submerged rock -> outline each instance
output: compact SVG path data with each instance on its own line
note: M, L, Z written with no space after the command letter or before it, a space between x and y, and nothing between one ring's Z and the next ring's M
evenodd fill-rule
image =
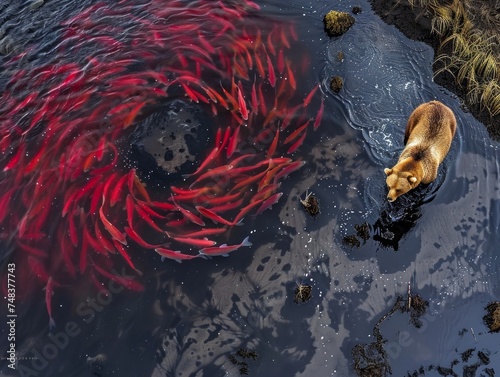
M324 27L326 32L330 37L334 37L339 36L343 34L353 25L355 21L353 17L349 13L332 10L325 15L324 20Z
M352 11L352 13L356 15L362 12L362 8L359 6L353 6Z

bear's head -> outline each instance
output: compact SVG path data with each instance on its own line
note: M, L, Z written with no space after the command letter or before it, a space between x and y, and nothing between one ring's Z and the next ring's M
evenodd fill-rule
M387 176L386 182L389 189L387 197L388 201L392 202L402 195L406 193L414 188L418 185L418 179L411 172L403 171L399 171L393 168L391 169L385 167L384 171Z

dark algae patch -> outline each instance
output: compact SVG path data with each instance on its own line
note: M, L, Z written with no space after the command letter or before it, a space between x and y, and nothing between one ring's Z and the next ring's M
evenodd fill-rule
M446 358L438 365L433 364L424 366L423 364L419 369L407 373L406 377L432 376L436 376L436 371L438 376L463 377L491 377L498 376L495 372L495 363L497 359L497 352L484 349L470 348L463 350L455 348L456 355L449 355L451 361L445 362ZM476 339L473 329L468 330L464 328L457 333L462 336L469 333Z
M354 248L354 247L359 248L362 240L364 245L370 237L370 228L369 224L365 222L361 224L355 224L354 227L356 234L353 234L345 236L342 241L343 241L344 245Z
M352 13L356 15L362 12L362 8L359 6L354 6L352 9Z
M351 249L354 248L358 248L362 245L356 236L357 235L346 235L342 240L344 244L345 245L351 247Z
M465 351L461 354L461 357L463 362L467 362L471 357L472 356L474 351L475 351L475 348L472 348Z
M402 296L398 296L397 300L391 309L379 319L373 329L373 334L376 340L376 341L369 344L358 344L354 346L351 352L354 364L354 370L359 377L382 377L389 376L393 373L389 361L388 353L384 350L383 345L386 341L382 335L380 329L381 324L399 310L400 310L404 304L404 300Z
M320 211L320 208L319 201L316 196L312 193L307 193L307 191L304 199L300 199L300 202L305 210L311 217L315 218L319 215Z
M500 302L492 302L485 308L487 312L487 313L483 318L484 321L490 332L500 332Z
M491 361L490 355L485 351L471 348L456 356L460 357L453 360L447 365L439 365L421 366L419 369L412 372L408 372L407 377L432 376L463 377L495 377L495 369L490 367Z
M354 227L356 231L356 235L360 238L365 242L370 238L370 231L368 223L365 222L365 223L358 225L360 224L355 224Z
M351 354L353 358L354 368L357 375L361 377L383 377L392 375L392 369L389 361L389 357L383 346L387 341L383 336L380 329L381 324L397 312L403 313L410 312L410 323L418 329L421 325L421 321L418 319L426 313L429 303L417 294L411 294L409 286L406 299L402 296L398 296L392 308L378 320L373 329L373 334L376 341L369 344L358 344L353 347Z
M237 367L240 375L249 375L249 363L245 360L256 360L259 356L257 352L253 350L248 350L243 348L239 348L237 352L228 356L228 360Z
M407 312L408 310L410 313L410 321L416 328L420 328L422 326L422 322L420 321L420 317L424 315L429 305L428 301L424 300L418 295L412 295L414 296L409 296Z
M245 359L249 359L256 360L258 357L258 353L255 351L251 350L247 350L243 348L241 348L237 351L237 355L242 358Z

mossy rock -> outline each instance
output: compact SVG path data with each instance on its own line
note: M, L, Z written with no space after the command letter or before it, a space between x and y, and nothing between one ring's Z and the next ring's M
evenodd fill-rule
M343 79L339 76L333 76L331 79L330 83L330 87L333 92L338 93L339 93L343 86Z
M324 20L324 27L326 32L330 37L334 37L339 36L343 34L353 25L355 21L353 17L349 13L332 10L325 15Z
M492 332L500 332L500 302L492 302L484 309L486 309L488 313L487 315L483 317L483 319L485 323L488 327L491 333Z

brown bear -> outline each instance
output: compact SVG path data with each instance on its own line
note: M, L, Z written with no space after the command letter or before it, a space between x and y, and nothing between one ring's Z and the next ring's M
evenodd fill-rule
M438 101L431 101L418 106L409 117L406 128L404 139L405 148L402 152L396 165L390 169L385 167L384 171L387 176L386 182L389 189L387 199L391 202L416 187L421 183L428 184L436 179L439 165L444 159L448 152L456 130L456 119L451 109Z

